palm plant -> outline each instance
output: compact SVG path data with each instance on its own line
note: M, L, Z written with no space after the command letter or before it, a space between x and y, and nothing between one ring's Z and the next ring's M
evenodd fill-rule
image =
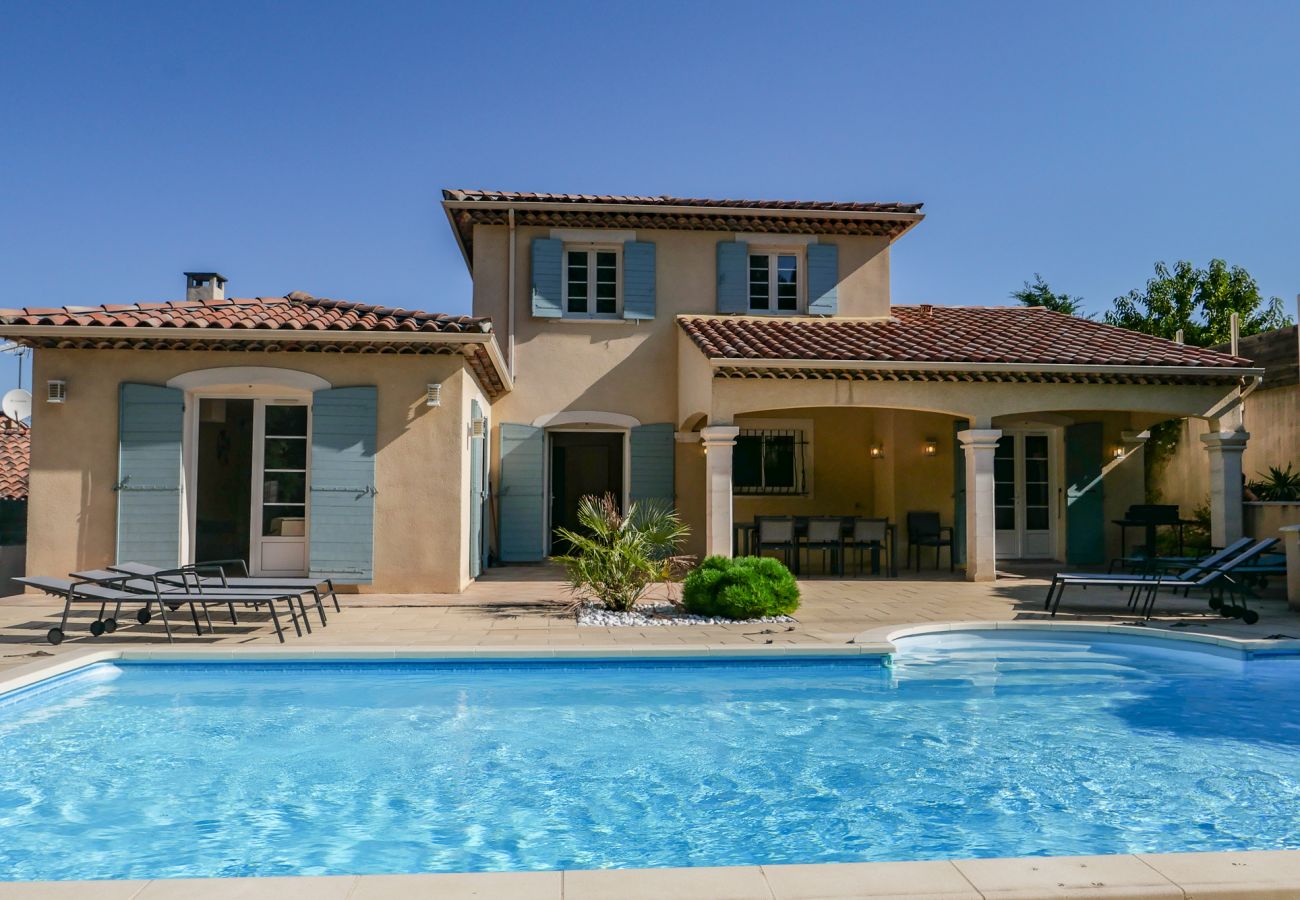
M1300 472L1294 472L1289 462L1284 470L1276 466L1270 466L1266 475L1260 480L1250 482L1248 486L1251 492L1262 501L1300 501Z
M676 554L689 531L672 508L653 504L629 504L626 513L620 512L614 496L607 494L601 497L583 496L577 512L581 530L557 528L556 533L570 548L568 553L554 558L564 564L571 589L578 601L594 601L613 611L630 611L652 584L672 580L679 569L681 557Z

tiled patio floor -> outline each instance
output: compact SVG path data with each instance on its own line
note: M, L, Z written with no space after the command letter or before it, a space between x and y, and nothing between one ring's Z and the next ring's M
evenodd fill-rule
M846 580L812 577L801 582L804 600L795 625L737 625L643 628L578 627L564 607L568 595L555 567L509 567L494 569L463 594L343 595L341 614L329 613L329 626L301 639L289 634L289 647L304 643L356 645L545 646L654 644L844 643L863 630L889 624L940 621L997 621L1043 619L1042 600L1053 567L1022 568L991 584L972 584L943 573L904 573L901 578ZM94 608L82 607L71 620L68 639L57 648L46 643L44 635L56 622L61 605L52 598L28 593L0 600L0 668L25 663L41 656L89 646L153 643L165 640L160 625L138 626L128 613L119 632L96 639L87 632ZM1179 628L1240 637L1300 636L1300 615L1288 609L1280 594L1273 593L1257 605L1262 620L1254 626L1212 615L1201 600L1162 597L1158 617L1148 627ZM1058 617L1117 622L1136 621L1125 607L1125 591L1093 589L1069 592ZM241 616L241 625L232 626L213 608L216 634L199 637L184 626L177 627L177 644L200 645L227 642L276 642L267 617Z

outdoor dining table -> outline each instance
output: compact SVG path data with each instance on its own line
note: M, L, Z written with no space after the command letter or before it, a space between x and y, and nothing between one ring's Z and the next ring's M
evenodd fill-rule
M757 531L757 521L735 523L734 529L734 546L740 555L753 555ZM887 574L891 577L897 577L896 551L897 543L897 525L889 521L886 525L887 537ZM799 554L800 540L806 537L809 519L823 517L793 516L796 546L792 569L797 575L799 571ZM853 536L855 516L841 517L841 542L840 562L842 571L845 543ZM880 574L880 547L870 548L872 574Z

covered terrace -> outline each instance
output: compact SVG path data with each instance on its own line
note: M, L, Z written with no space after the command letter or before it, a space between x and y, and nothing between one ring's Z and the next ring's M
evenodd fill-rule
M1141 447L1151 424L1174 417L1202 417L1211 427L1204 441L1211 480L1212 541L1219 546L1241 535L1241 453L1249 436L1241 427L1240 399L1257 385L1260 371L1242 359L1032 307L895 307L887 320L684 316L679 318L679 499L689 520L705 522L702 552L728 555L737 551L737 525L761 516L884 518L895 525L904 546L907 512L935 512L954 535L956 561L970 581L994 580L1000 560L1058 560L1077 565L1098 565L1119 553L1119 532L1106 524L1145 499Z

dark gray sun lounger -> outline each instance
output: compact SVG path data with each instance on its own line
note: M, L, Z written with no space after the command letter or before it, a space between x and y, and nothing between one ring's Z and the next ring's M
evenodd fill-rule
M1142 611L1149 620L1159 590L1163 588L1174 590L1203 590L1240 593L1246 588L1231 576L1234 571L1247 565L1277 544L1277 539L1270 538L1253 543L1243 551L1214 565L1199 564L1198 569L1191 578L1178 575L1125 575L1076 573L1058 573L1049 588L1046 605L1055 617L1066 585L1131 587L1146 592ZM1258 620L1258 614L1243 607L1243 618L1249 625Z
M141 577L157 577L161 580L203 590L212 587L237 589L276 590L313 593L323 625L325 620L321 598L328 596L337 612L342 611L331 578L315 579L308 577L249 576L243 560L217 560L190 564L168 569L137 562L127 562L111 565L111 570ZM245 575L227 576L224 567L238 565Z
M105 617L104 613L111 603L118 611L123 604L141 604L142 608L137 615L137 620L144 624L151 620L150 606L157 604L169 642L173 640L166 608L156 597L128 591L91 581L41 577L15 577L14 581L65 599L64 609L58 626L47 631L48 642L56 645L64 641L70 612L74 604L98 605L98 616L91 626L91 635L97 636L117 630L116 616ZM202 634L194 601L182 596L179 604L189 604L197 633Z
M304 591L239 588L204 587L186 586L178 582L168 582L159 576L139 577L112 570L90 570L72 573L72 577L137 594L157 597L174 609L189 598L203 607L206 614L207 604L212 603L225 606L229 612L232 624L239 624L234 608L235 604L255 606L269 605L275 619L274 610L275 601L284 601L287 605L295 631L301 637L304 625L308 633L312 631L303 598ZM325 620L318 595L316 602L323 624Z

